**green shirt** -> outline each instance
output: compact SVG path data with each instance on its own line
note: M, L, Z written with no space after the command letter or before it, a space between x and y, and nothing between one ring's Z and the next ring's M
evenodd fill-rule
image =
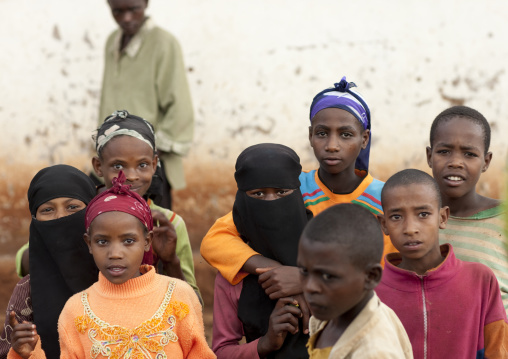
M499 283L502 298L505 309L508 314L508 259L507 238L504 231L504 219L505 215L503 205L485 210L468 217L458 217L450 216L445 229L440 230L439 238L440 244L449 243L453 246L456 257L465 261L481 263L489 267L494 273Z
M119 28L108 37L105 49L105 63L98 124L100 127L105 118L117 110L126 110L133 114L144 118L155 127L157 149L170 153L162 158L166 166L166 174L174 190L185 187L185 181L181 157L190 150L194 131L194 114L180 46L176 39L168 32L158 27L148 18L142 27L123 50L119 52L122 33Z

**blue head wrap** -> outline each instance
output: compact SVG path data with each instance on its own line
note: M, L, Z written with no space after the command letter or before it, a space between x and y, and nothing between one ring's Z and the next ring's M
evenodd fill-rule
M310 121L320 111L327 108L338 108L346 111L350 113L362 124L363 128L371 130L371 125L370 111L363 97L357 92L350 89L357 86L355 83L346 81L345 75L339 83L335 83L333 88L326 89L317 94L314 98L310 108ZM372 131L371 131L368 144L365 149L362 149L356 161L355 168L361 171L368 171L369 160Z

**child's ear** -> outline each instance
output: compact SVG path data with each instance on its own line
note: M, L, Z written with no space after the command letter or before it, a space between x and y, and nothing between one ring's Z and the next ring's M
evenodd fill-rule
M309 140L311 147L313 147L312 140L312 126L309 126Z
M426 152L427 162L429 167L432 168L432 148L428 146L426 148Z
M485 154L484 161L484 166L482 168L482 172L484 172L488 169L492 159L492 155L493 156L492 152L488 152Z
M447 221L449 217L450 213L450 208L447 206L445 206L441 208L439 213L440 217L439 228L441 229L445 229L446 227Z
M99 177L103 177L103 175L101 167L101 162L97 155L92 158L92 164L94 171Z
M153 231L149 231L147 234L147 236L145 238L145 242L144 251L147 252L149 251L153 240Z
M388 230L386 227L386 222L384 216L385 215L376 215L377 219L380 224L383 231L385 235L389 235Z
M373 290L379 283L381 279L382 275L382 268L380 264L378 263L374 263L368 265L365 271L366 278L364 288L367 290Z
M362 136L362 149L365 149L367 146L369 141L370 135L370 131L371 130L367 129L363 131Z
M91 241L90 237L88 233L85 233L83 236L83 238L89 249L89 253L92 254L93 254L91 248Z
M156 170L159 162L159 157L157 153L155 153L154 156L152 166L154 172L154 174Z

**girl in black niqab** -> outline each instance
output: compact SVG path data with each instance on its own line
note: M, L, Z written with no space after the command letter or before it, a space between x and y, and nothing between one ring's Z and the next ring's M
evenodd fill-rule
M47 358L60 358L60 353L57 328L58 317L66 302L72 295L89 287L98 279L98 270L83 239L85 231L85 208L71 214L53 220L37 220L38 210L52 201L63 198L76 199L87 205L96 194L96 190L90 178L76 168L66 165L55 165L41 170L33 177L28 190L28 199L30 212L32 216L30 227L29 250L29 262L30 274L21 280L14 292L9 303L9 311L12 305L18 321L34 321ZM8 324L9 316L7 316L5 326L7 339L5 343L9 343L11 329ZM17 306L23 310L16 311Z
M237 159L235 177L238 187L233 210L233 218L235 225L244 241L260 254L288 266L296 266L298 244L300 236L311 214L306 211L300 190L299 176L301 172L299 157L291 148L277 144L260 144L246 148ZM250 342L266 334L268 329L269 319L277 301L269 298L258 283L258 276L250 275L243 280L243 285L238 305L238 316L242 323L247 342ZM300 320L300 330L294 335L288 333L282 347L268 356L270 358L308 358L306 347L308 335L303 334ZM261 200L264 189L279 189L276 200Z

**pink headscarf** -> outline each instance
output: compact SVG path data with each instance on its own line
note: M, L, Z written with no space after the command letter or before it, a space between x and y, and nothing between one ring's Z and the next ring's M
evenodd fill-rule
M124 185L127 176L120 170L118 177L113 179L113 186L109 189L98 195L89 203L86 209L85 220L85 228L88 231L91 224L96 217L103 213L115 211L127 213L139 219L149 232L153 230L153 220L150 209L146 201L138 194L130 190L130 185ZM142 264L153 264L153 256L151 248L149 252L145 252Z

